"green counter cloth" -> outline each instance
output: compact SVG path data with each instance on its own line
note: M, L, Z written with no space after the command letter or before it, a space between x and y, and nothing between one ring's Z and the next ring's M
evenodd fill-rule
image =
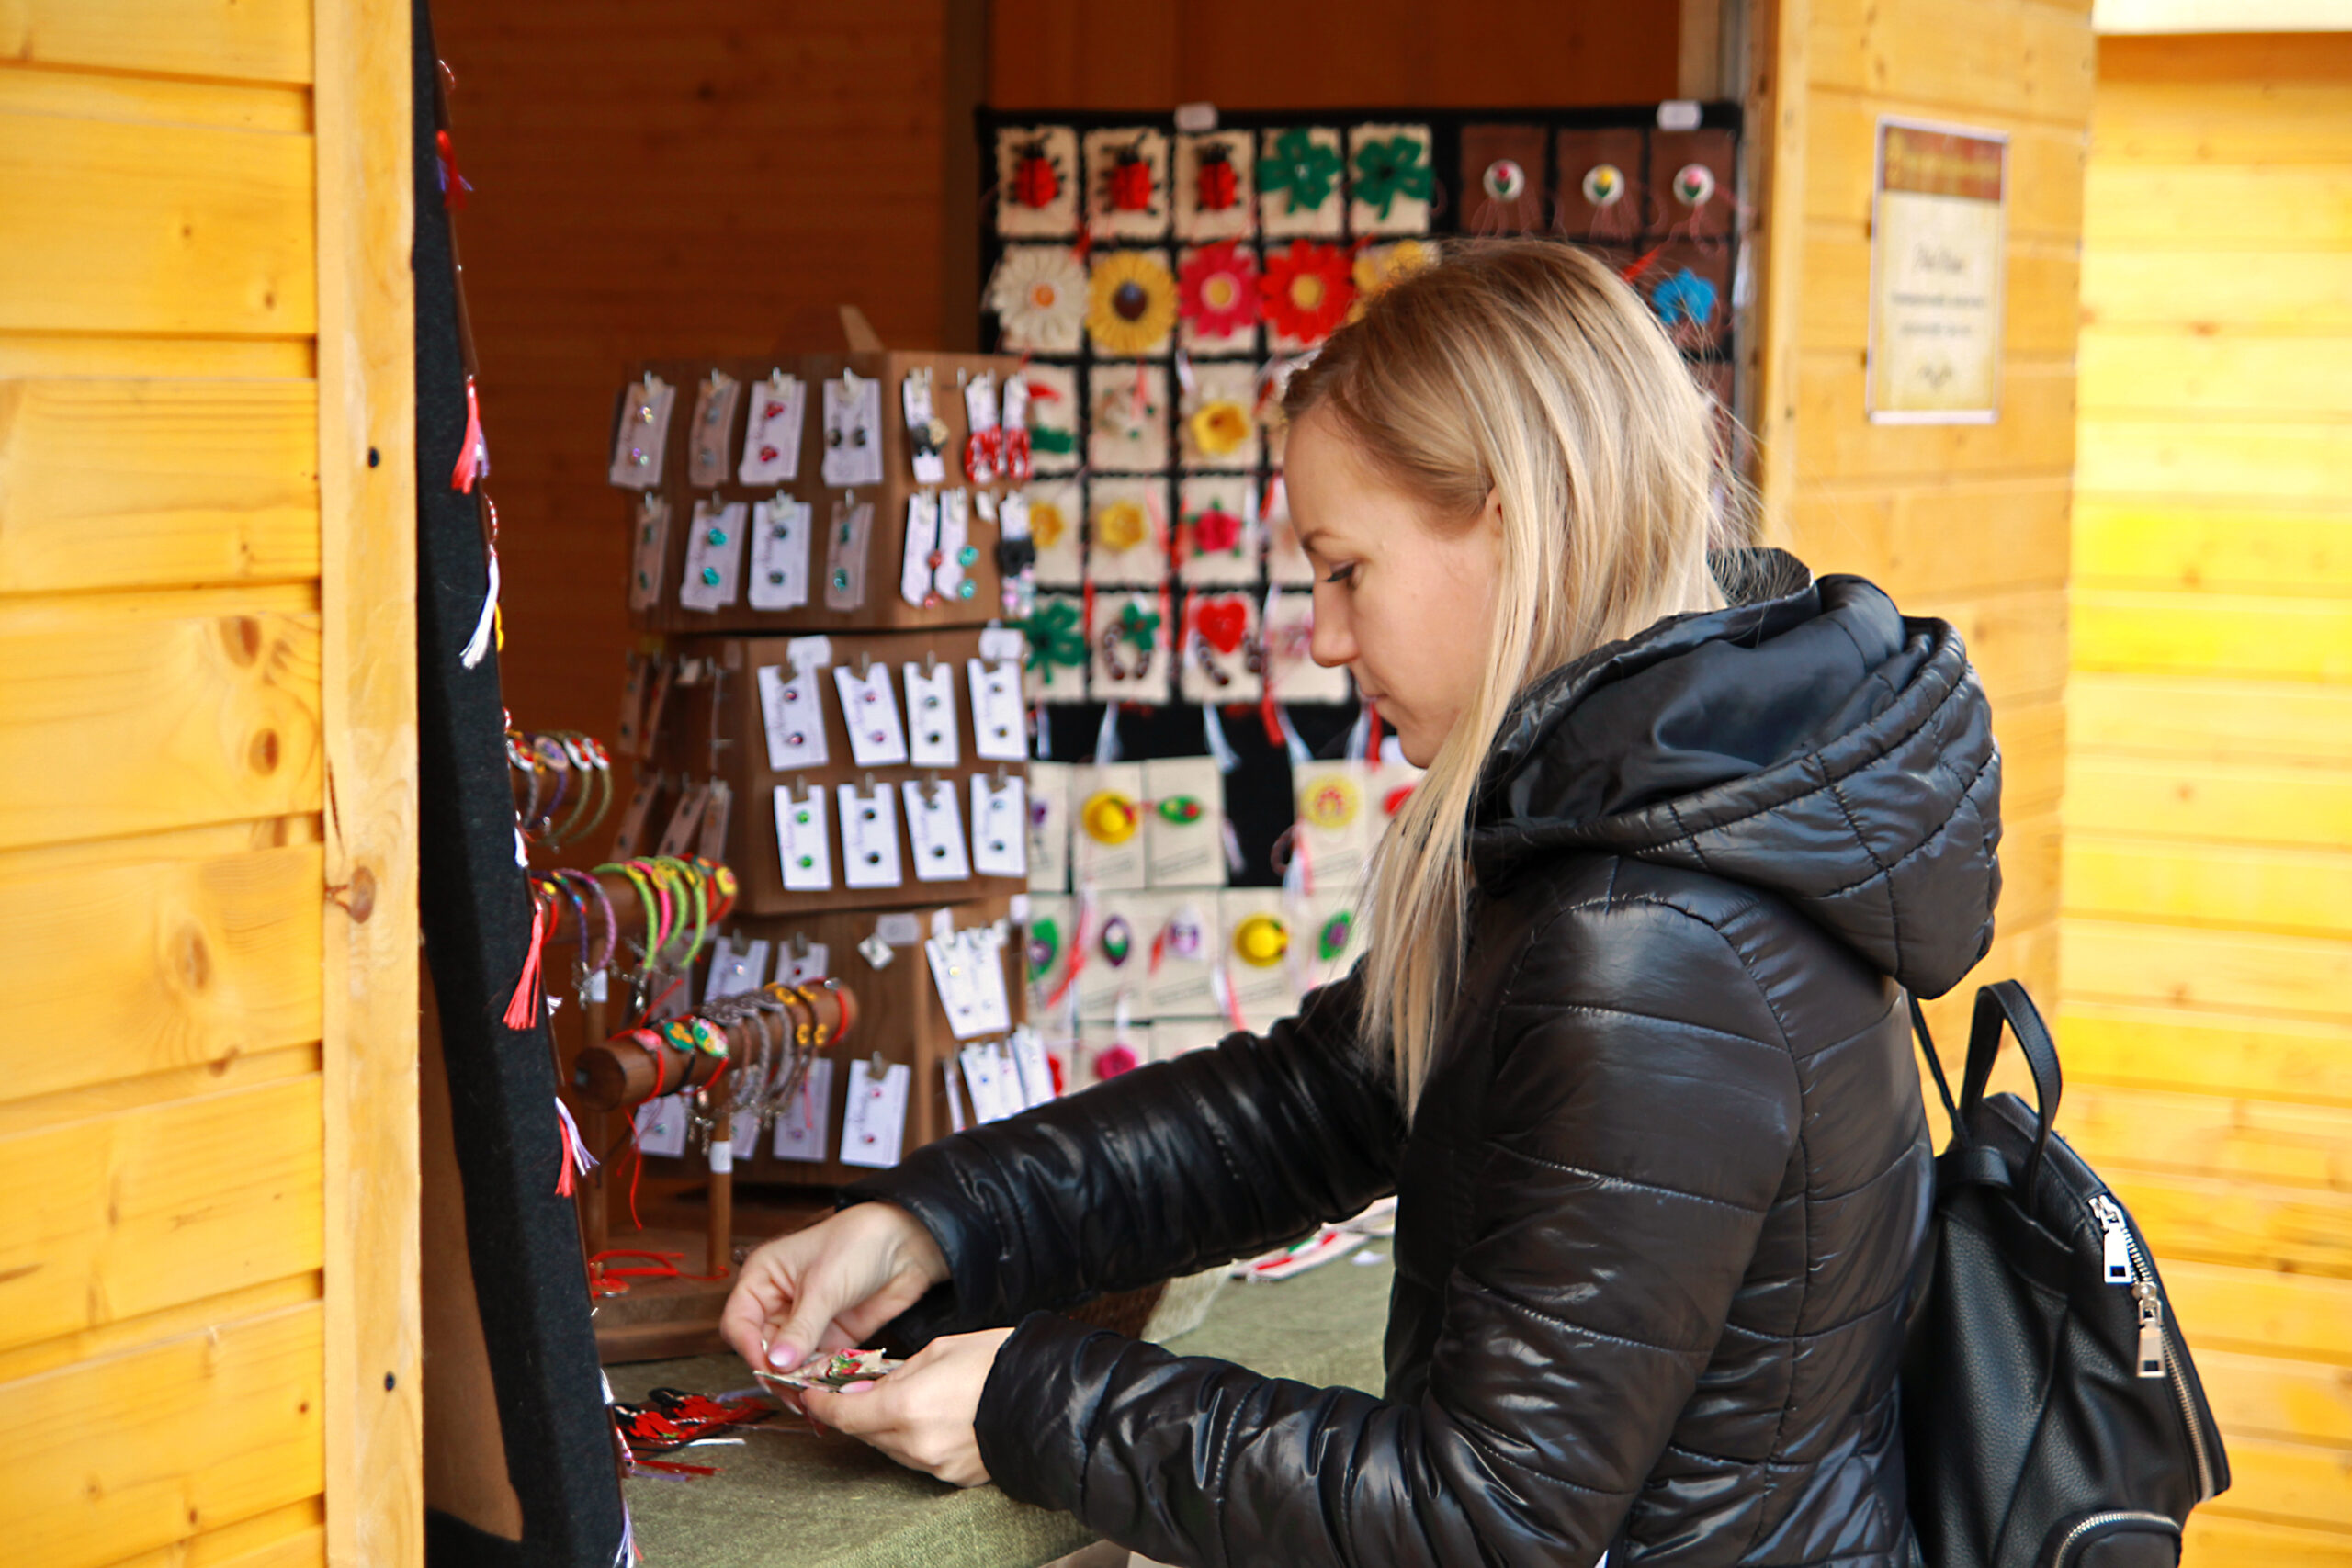
M1073 1518L1012 1501L992 1486L960 1491L902 1469L853 1438L783 1427L731 1432L746 1444L684 1449L664 1458L718 1468L716 1476L674 1479L642 1474L625 1484L638 1540L650 1564L685 1568L1035 1568L1093 1540ZM1170 1344L1180 1354L1222 1358L1272 1376L1377 1391L1383 1377L1381 1349L1393 1270L1383 1240L1283 1282L1234 1281L1217 1296L1204 1325ZM745 1388L752 1382L740 1359L726 1355L614 1367L609 1374L616 1398L634 1402L657 1386L708 1394ZM1354 1259L1378 1254L1377 1267Z

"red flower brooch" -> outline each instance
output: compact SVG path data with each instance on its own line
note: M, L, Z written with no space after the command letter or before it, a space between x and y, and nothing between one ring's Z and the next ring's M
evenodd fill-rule
M1303 239L1270 257L1258 285L1266 318L1283 336L1306 344L1320 342L1343 321L1355 295L1350 257L1337 246L1312 243Z
M1179 277L1179 310L1202 339L1222 339L1248 330L1259 318L1259 280L1253 257L1230 241L1203 246L1182 264Z

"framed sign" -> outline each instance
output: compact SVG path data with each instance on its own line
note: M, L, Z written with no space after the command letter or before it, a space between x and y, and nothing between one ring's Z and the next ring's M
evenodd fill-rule
M2005 259L2007 134L1883 117L1878 126L1866 407L1871 422L1882 423L1994 423L1998 416Z

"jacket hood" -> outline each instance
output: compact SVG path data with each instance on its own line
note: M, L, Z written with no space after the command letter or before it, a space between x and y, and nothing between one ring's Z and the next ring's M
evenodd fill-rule
M1998 890L1999 763L1987 703L1957 632L1939 620L1904 617L1874 584L1849 575L1812 581L1792 556L1755 551L1741 573L1759 594L1724 610L1673 618L1551 672L1507 716L1488 760L1469 836L1478 885L1496 893L1557 853L1609 853L1702 872L1774 892L1919 997L1949 991L1989 949Z

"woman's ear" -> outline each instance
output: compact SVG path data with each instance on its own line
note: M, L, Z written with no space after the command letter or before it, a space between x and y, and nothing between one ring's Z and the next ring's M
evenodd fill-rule
M1503 535L1503 522L1502 504L1498 488L1490 488L1480 512L1478 526L1499 547Z

